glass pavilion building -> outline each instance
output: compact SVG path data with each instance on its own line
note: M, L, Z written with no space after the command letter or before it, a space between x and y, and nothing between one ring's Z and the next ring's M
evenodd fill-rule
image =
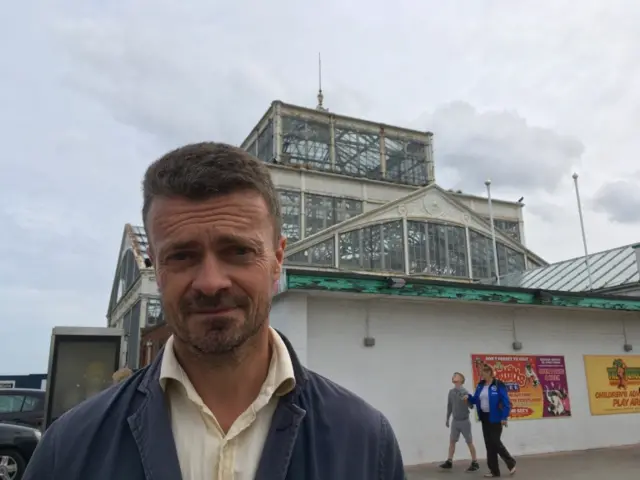
M322 270L345 270L374 275L384 273L459 282L494 283L499 275L502 284L527 287L536 278L552 278L541 272L556 268L526 248L522 203L496 199L492 202L496 235L497 273L494 260L487 198L442 189L436 182L432 134L335 114L323 109L311 109L274 101L241 146L268 164L275 184L279 191L283 210L283 232L289 240L285 261L287 265ZM153 270L147 254L147 239L143 228L127 224L124 230L107 315L109 326L124 328L129 336L128 351L124 352L127 363L134 368L147 362L162 344L166 335L151 334L164 324ZM637 264L634 277L631 264L626 271L631 282L638 282ZM615 279L605 285L614 288Z
M333 114L323 109L308 109L275 101L241 146L270 164L274 180L280 192L283 209L283 229L290 242L286 263L312 267L344 269L367 272L378 271L398 272L410 275L434 276L466 281L479 280L519 272L547 264L524 246L522 203L494 200L494 222L497 232L498 273L495 269L487 199L444 190L436 185L432 134ZM398 208L389 215L391 204Z

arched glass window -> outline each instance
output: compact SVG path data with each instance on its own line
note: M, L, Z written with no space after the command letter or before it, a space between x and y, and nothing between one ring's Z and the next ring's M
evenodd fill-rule
M343 269L404 272L404 249L402 221L392 221L387 223L372 225L356 230L344 233L339 236L340 248L339 266Z
M467 243L466 228L460 225L446 223L415 221L407 221L408 270L410 274L421 275L483 279L496 277L491 237L474 230L469 230L469 247ZM405 272L403 225L401 220L395 220L369 226L338 234L339 246L338 266L341 270L352 270ZM286 258L286 264L304 264L328 267L334 267L334 241L332 236ZM497 246L499 270L501 276L516 272L524 271L525 260L524 254L498 241Z
M497 248L499 272L501 276L507 275L513 273L521 272L525 270L525 260L524 255L501 243L497 243Z
M470 240L473 278L479 279L486 278L494 278L496 275L494 262L492 241L490 237L470 229ZM496 242L496 247L498 258L499 275L502 276L512 273L521 272L525 270L525 265L524 254L513 249L500 242Z
M321 195L305 193L305 236L309 236L362 213L362 202L357 200Z
M470 243L472 266L472 277L478 279L491 278L496 276L495 267L493 259L493 251L491 238L474 230L470 230Z
M466 277L469 275L468 270L466 236L464 227L452 225L414 221L408 221L407 225L409 256L409 272L413 274Z
M334 267L334 239L332 236L331 238L311 246L307 249L296 253L286 259L286 263L297 264L304 264L327 267Z

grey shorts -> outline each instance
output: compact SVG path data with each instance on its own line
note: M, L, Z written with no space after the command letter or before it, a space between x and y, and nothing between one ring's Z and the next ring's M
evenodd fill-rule
M457 443L459 440L461 434L467 444L472 444L472 436L471 423L469 419L466 420L452 420L451 426L450 439L451 443Z

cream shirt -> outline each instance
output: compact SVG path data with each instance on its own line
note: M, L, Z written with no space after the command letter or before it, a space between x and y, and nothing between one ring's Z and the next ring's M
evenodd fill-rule
M255 476L262 452L279 397L288 393L296 386L292 362L286 346L276 331L270 328L272 343L272 356L267 376L258 396L252 404L233 424L225 435L211 411L203 402L177 360L173 348L173 336L166 343L160 371L160 383L165 393L170 406L171 424L183 480L253 480Z

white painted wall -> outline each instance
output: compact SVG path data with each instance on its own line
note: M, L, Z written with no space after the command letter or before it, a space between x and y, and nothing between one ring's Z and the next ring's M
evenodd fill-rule
M394 427L407 465L443 460L446 456L448 432L445 426L446 398L452 373L457 370L472 378L470 359L472 353L512 353L514 320L518 339L523 345L522 354L553 354L565 356L573 413L571 418L513 421L505 432L504 441L514 455L585 449L635 443L640 441L640 415L590 416L583 360L583 354L623 354L622 318L626 318L628 339L640 351L640 317L636 314L607 311L576 311L543 307L507 307L503 306L383 299L370 304L369 334L377 340L373 348L363 347L363 339L367 333L364 301L339 297L305 297L301 294L287 293L278 299L272 310L272 323L290 338L309 367L354 391L386 414ZM485 455L480 425L474 423L474 432L480 457ZM458 449L458 458L469 457L462 441Z
M493 199L492 203L493 213L495 218L523 222L522 208L519 204L510 202L504 202L499 199ZM454 194L454 198L475 212L484 217L488 217L490 213L489 212L488 199L480 197L462 194Z
M295 294L290 294L280 295L273 300L270 316L270 325L284 334L291 343L302 365L308 366L308 353L307 308L307 295Z

